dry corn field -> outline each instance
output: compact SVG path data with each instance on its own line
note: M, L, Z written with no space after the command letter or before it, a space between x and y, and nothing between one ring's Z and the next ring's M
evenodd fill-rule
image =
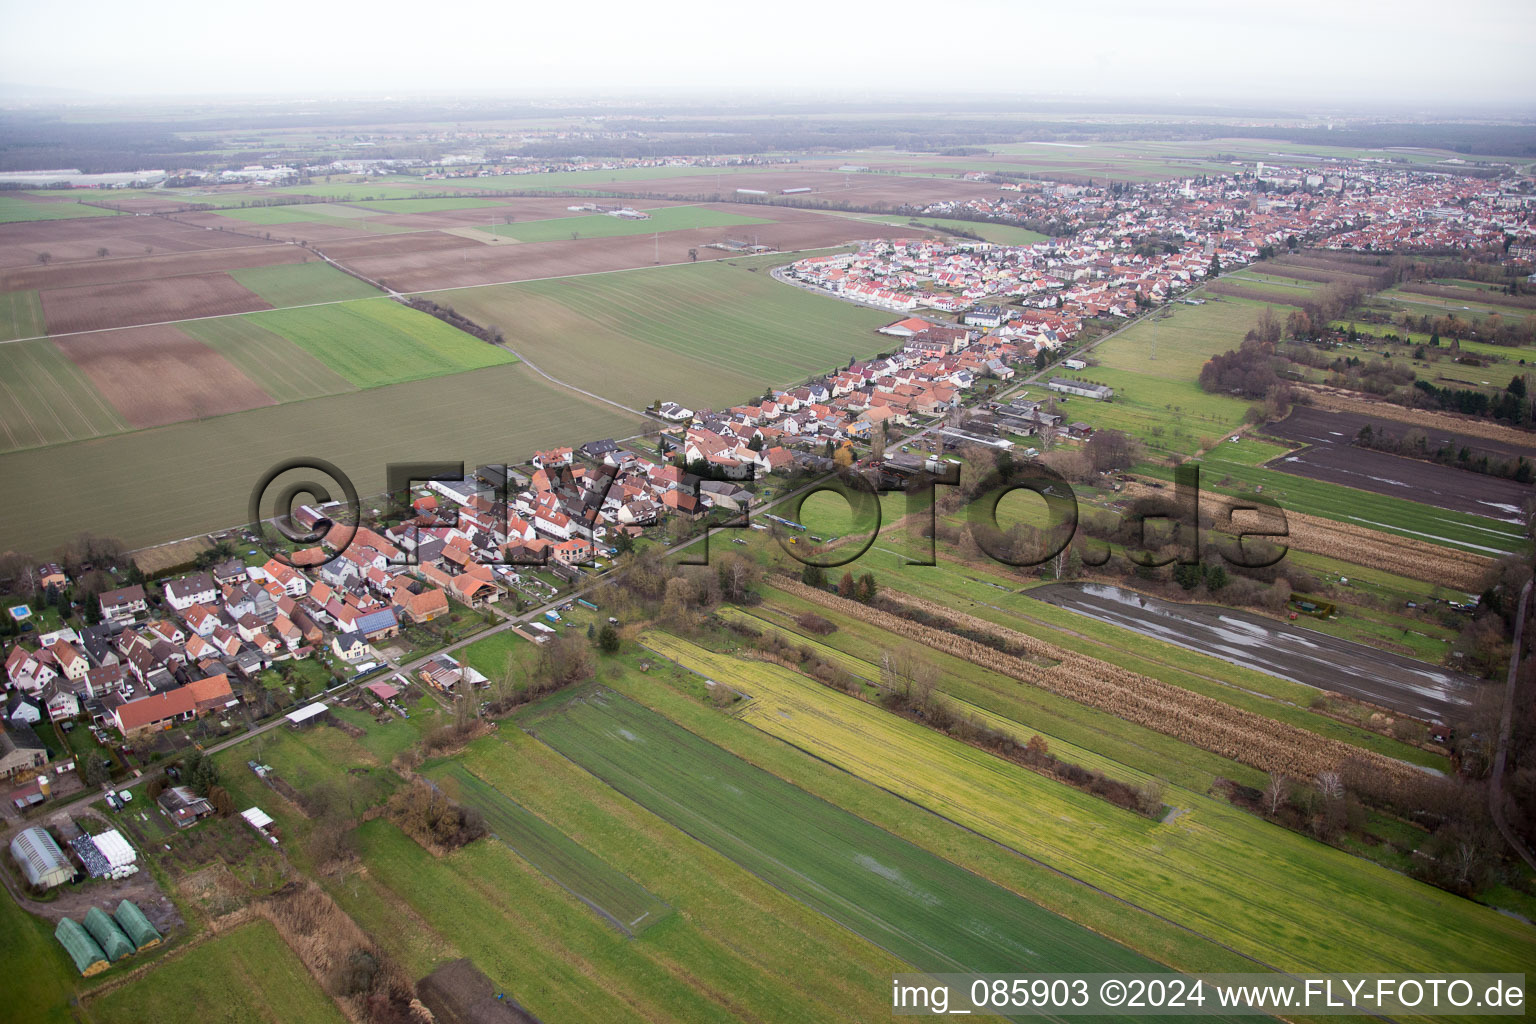
M1257 769L1309 780L1351 758L1369 763L1380 772L1410 778L1417 770L1402 762L1277 721L1119 667L929 601L887 592L888 598L906 606L994 636L1029 654L1059 662L1047 669L973 641L783 578L772 578L772 586L942 652L1154 730Z

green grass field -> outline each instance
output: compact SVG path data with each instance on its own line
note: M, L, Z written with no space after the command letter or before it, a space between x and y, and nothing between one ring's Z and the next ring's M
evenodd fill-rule
M263 327L251 316L244 315L183 322L178 329L206 344L221 354L278 402L289 402L355 390L351 383L320 360L288 339Z
M1399 286L1378 293L1367 304L1420 315L1442 316L1452 313L1464 319L1479 319L1493 315L1522 319L1530 314L1531 310L1485 301L1478 301L1475 294L1469 293L1465 299L1450 299L1404 291Z
M410 198L375 200L366 200L352 204L373 211L389 214L408 214L429 213L480 208L492 208L504 205L501 201L490 199L448 196L436 198Z
M453 798L483 814L495 837L626 935L637 935L659 922L670 911L666 904L588 850L469 771L461 762L451 762L433 776Z
M0 477L19 492L55 488L59 479L92 480L94 485L78 499L56 505L43 517L16 501L0 510L0 533L14 549L42 554L82 532L102 532L105 523L130 548L171 540L247 521L250 489L272 464L295 455L315 455L333 461L352 477L361 495L376 495L385 489L385 465L392 461L462 459L471 467L485 463L520 462L539 448L580 439L630 436L643 428L639 420L549 385L525 367L509 365L253 410L39 450L0 454ZM218 453L211 461L172 457L166 453L197 450Z
M1099 364L1067 375L1106 384L1117 391L1111 403L1072 397L1061 409L1068 421L1082 421L1100 429L1118 429L1141 439L1153 455L1192 455L1216 443L1241 423L1251 402L1202 391L1197 382L1202 366L1214 355L1240 345L1243 335L1255 325L1265 305L1259 303L1204 295L1209 301L1198 307L1172 305L1167 314L1135 323L1093 349L1092 358ZM1051 392L1032 386L1029 397L1040 401Z
M789 261L783 254L765 259L740 259L435 293L432 297L481 322L502 327L512 348L562 380L640 408L657 397L719 407L758 397L768 385L788 385L894 346L891 340L873 332L896 317L782 284L769 277L769 267Z
M339 902L416 976L453 957L470 956L496 983L545 1020L606 1022L619 1019L729 1021L747 1016L767 1020L826 1020L849 1014L872 1020L900 962L815 914L639 808L552 751L512 728L477 742L463 756L471 769L678 909L636 941L630 941L500 842L483 841L442 859L433 857L382 820L363 826L357 833L369 871L333 891Z
M1283 970L1424 970L1504 964L1508 970L1536 954L1536 936L1516 921L1279 828L1200 794L1180 792L1164 799L1189 811L1171 824L1162 825L972 748L771 664L740 662L664 635L648 634L646 642L701 674L738 686L754 698L742 715L756 727L984 835ZM618 743L614 724L604 755L647 772L642 743Z
M10 451L105 435L128 429L124 421L79 368L49 339L0 344L0 435L4 450Z
M391 233L408 229L370 221L376 214L371 211L336 204L320 203L247 207L243 208L225 207L217 211L218 215L252 225L280 227L287 229L282 234L292 234L302 237L304 224L318 224L345 228L353 231Z
M1117 429L1142 440L1152 456L1178 455L1190 456L1219 442L1241 424L1251 402L1205 392L1192 380L1172 380L1133 370L1099 366L1072 373L1072 377L1110 385L1116 392L1112 401L1102 402L1075 396L1059 407L1067 422L1083 421L1098 429ZM1042 387L1027 388L1029 399L1042 401L1055 394Z
M765 224L771 221L700 206L675 206L653 209L646 220L631 220L601 214L554 218L494 225L484 229L499 236L510 237L522 242L534 242L641 235L687 229L742 226Z
M70 1024L76 1019L69 1007L79 975L63 948L53 937L53 930L45 921L26 912L7 894L0 902L0 961L16 966L25 964L25 969L11 969L0 974L0 1004L10 1007L7 1013L15 1024Z
M515 656L526 658L532 656L533 650L529 642L510 630L504 630L467 645L459 654L461 660L494 681L501 680L508 670L511 659Z
M34 338L46 334L45 320L37 290L20 291L0 293L0 342L21 338Z
M116 211L85 205L75 201L35 201L17 196L0 195L0 223L84 218L82 217L118 216Z
M535 735L632 799L779 888L923 970L1154 970L1153 963L797 788L753 766L619 694L596 687L563 701L527 723Z
M248 315L257 326L284 336L359 388L370 388L514 362L514 358L504 350L481 341L432 317L389 300L375 299L296 309L267 311Z
M232 270L230 274L238 283L257 294L275 307L296 306L333 301L377 297L381 293L376 289L322 261Z
M344 1024L345 1018L270 924L259 919L208 940L160 964L144 976L90 1002L90 1019L101 1024L175 1024L188 1019L189 1009L195 1007L197 1017L226 1024Z

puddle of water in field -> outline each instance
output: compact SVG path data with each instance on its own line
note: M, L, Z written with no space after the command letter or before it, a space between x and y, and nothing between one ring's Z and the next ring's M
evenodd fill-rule
M1193 609L1103 584L1060 585L1054 593L1066 596L1054 602L1084 615L1191 650L1207 654L1293 682L1361 694L1378 702L1393 702L1413 714L1438 716L1446 705L1465 705L1464 681L1451 672L1407 659L1386 658L1377 650L1279 624L1270 624L1211 610Z
M860 853L854 857L854 861L860 866L892 883L909 895L928 906L936 906L941 904L941 899L933 894L913 885L899 869L884 865L868 855Z

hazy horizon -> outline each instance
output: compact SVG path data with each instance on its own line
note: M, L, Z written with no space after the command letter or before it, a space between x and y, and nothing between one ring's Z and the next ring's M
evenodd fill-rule
M32 92L34 101L57 89L60 102L114 99L401 99L431 96L610 97L838 97L838 101L1024 99L1333 111L1353 109L1531 110L1536 72L1516 55L1498 53L1498 46L1536 38L1536 5L1505 0L1466 0L1449 17L1442 5L1413 0L1385 10L1307 0L1279 9L1249 10L1200 1L1152 7L1116 0L1094 6L1091 20L1066 10L967 0L937 10L905 0L862 11L791 0L742 19L699 0L668 0L636 16L633 7L515 10L480 2L451 4L428 11L396 0L343 10L285 5L223 8L172 0L151 11L94 0L70 4L66 29L58 11L10 2L0 52L11 94Z

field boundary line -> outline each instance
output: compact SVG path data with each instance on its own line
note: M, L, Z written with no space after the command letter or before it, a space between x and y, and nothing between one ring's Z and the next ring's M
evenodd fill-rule
M1131 909L1165 923L1274 973L1286 973L1256 957L1238 950L1187 925L1151 910L962 823L935 809L855 773L788 739L766 731L747 721L755 733L778 741L842 775L872 787L919 811L932 816L1049 872ZM933 851L802 786L719 744L713 744L726 753L871 826L929 853ZM1111 940L1151 961L1171 966L1125 942L1045 906L1024 892L963 865L955 865L963 870L993 884L1062 919ZM708 679L703 674L653 649L641 642L641 646L696 676ZM622 694L684 729L669 716L636 697ZM714 743L701 735L703 742Z

